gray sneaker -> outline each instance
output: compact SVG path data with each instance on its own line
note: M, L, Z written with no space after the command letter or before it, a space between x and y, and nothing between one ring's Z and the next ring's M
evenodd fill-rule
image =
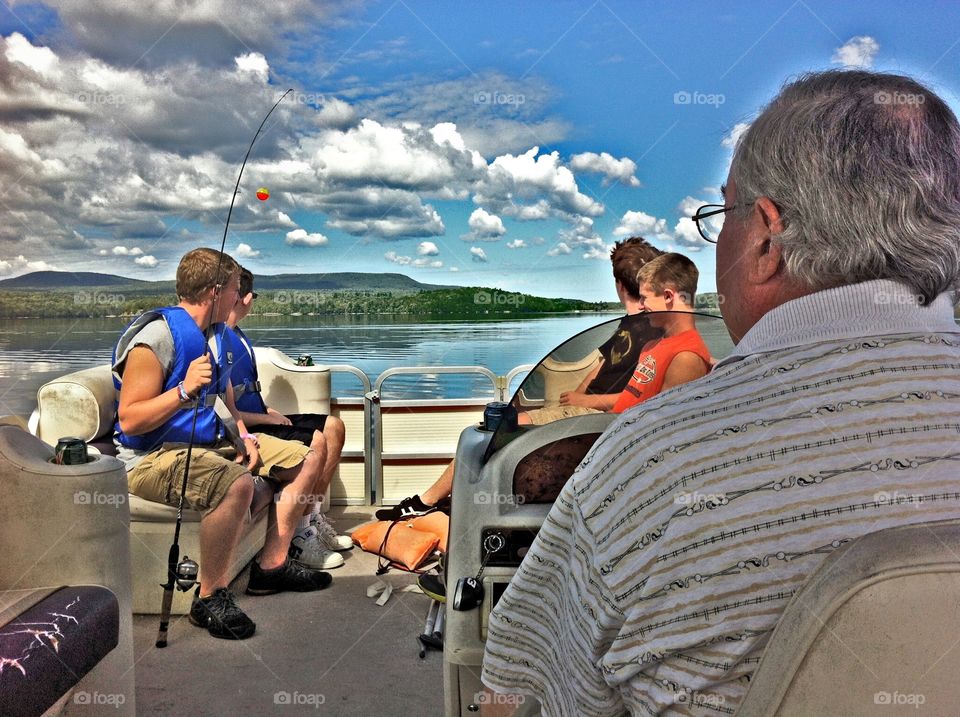
M351 550L354 546L352 538L347 535L340 535L328 519L321 513L316 513L311 516L310 521L311 526L316 528L318 532L321 545L328 550L339 551Z
M298 531L293 538L288 553L290 558L309 568L317 570L327 570L342 566L345 562L342 556L326 547L318 530L313 524L308 527Z

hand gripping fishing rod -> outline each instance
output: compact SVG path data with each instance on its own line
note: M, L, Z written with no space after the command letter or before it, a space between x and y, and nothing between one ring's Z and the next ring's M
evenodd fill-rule
M205 402L205 391L201 391L195 403L184 466L184 473L179 496L175 529L173 541L168 554L167 569L167 581L161 585L163 592L159 629L155 647L160 648L167 647L167 635L169 626L174 586L184 592L189 590L195 585L199 567L196 562L186 557L181 562L179 558L179 540L182 522L182 516L197 419L200 406ZM257 139L271 114L289 93L293 91L291 87L277 101L263 119L250 143L239 172L229 208L219 252L215 277L219 280L222 261L230 220L245 166ZM203 333L207 342L216 316L217 305L222 287L215 292L211 311L211 320Z

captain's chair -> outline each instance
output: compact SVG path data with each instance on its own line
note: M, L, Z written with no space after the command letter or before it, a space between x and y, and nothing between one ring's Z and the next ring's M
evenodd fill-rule
M894 527L861 537L838 549L822 563L788 605L772 636L738 715L742 717L777 715L812 715L957 714L960 697L960 520Z

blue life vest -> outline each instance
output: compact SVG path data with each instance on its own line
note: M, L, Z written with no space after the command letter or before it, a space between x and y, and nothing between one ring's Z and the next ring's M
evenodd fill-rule
M224 335L224 343L233 354L233 364L229 381L233 385L235 402L238 410L251 413L267 413L267 408L261 396L255 354L252 344L239 327L232 329L228 327Z
M133 320L122 334L114 351L113 365L140 330L152 321L163 318L169 327L174 342L174 364L163 385L163 392L175 388L184 380L190 363L207 351L207 342L204 335L190 315L180 307L172 306L145 312ZM212 405L217 395L225 393L230 370L230 351L218 350L213 360L213 382L202 390L198 398L200 402L193 439L195 445L213 445L225 437L223 426ZM134 450L151 451L165 443L189 443L193 422L194 406L192 402L184 405L162 425L144 434L128 435L123 432L117 418L114 434L115 442ZM216 324L210 327L219 349L224 324ZM118 395L122 384L121 378L114 372L113 379Z

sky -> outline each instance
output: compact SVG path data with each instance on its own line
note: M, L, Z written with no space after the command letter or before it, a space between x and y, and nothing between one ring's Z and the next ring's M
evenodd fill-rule
M306 0L237 3L224 0L152 0L147 11L127 0L61 0L0 4L0 279L39 270L97 271L150 280L173 278L180 255L197 246L219 247L241 162L262 118L288 88L293 90L274 111L252 149L232 215L224 249L255 273L400 272L428 284L482 286L546 296L615 301L608 257L615 240L641 234L663 249L687 253L700 267L700 291L715 290L714 248L701 239L689 217L701 203L718 203L736 138L783 83L799 73L848 66L912 74L960 110L960 2L858 3L775 0L760 2L501 2ZM271 193L265 202L255 196L261 186Z

